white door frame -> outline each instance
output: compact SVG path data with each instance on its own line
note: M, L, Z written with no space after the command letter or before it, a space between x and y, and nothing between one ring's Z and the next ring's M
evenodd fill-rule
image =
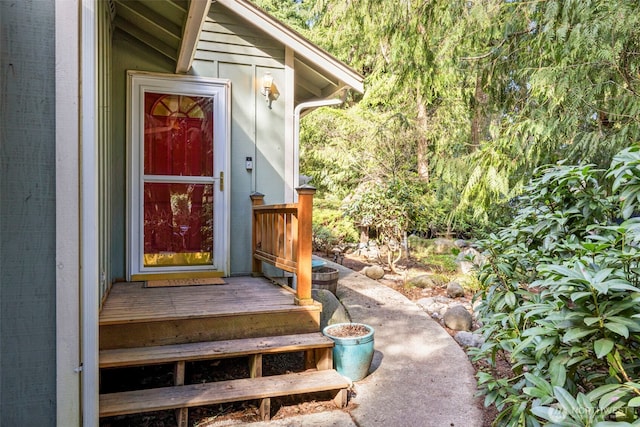
M179 272L204 271L213 271L228 275L229 271L229 217L228 210L230 198L229 184L230 178L230 84L229 80L192 76L129 71L128 78L127 144L128 148L127 207L127 272L128 280L137 275ZM214 177L209 179L214 186L214 266L189 266L145 267L143 260L143 214L144 152L144 96L145 92L152 92L182 95L212 97L214 104L214 127L213 131L214 151ZM201 179L191 177L190 181Z

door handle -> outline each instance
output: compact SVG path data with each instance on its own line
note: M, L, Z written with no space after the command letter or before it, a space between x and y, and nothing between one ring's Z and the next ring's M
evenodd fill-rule
M224 172L222 171L220 171L219 176L219 185L220 191L224 191Z

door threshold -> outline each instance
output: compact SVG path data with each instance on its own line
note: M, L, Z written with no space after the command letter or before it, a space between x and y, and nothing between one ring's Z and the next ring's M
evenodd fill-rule
M140 281L163 280L190 279L198 279L215 278L224 277L224 272L220 271L193 271L189 272L167 272L159 273L137 274L131 276L131 281Z

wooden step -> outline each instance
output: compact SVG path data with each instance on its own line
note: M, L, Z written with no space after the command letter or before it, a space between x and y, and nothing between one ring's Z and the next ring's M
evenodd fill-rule
M305 306L295 305L293 295L263 278L243 277L225 277L226 284L167 288L146 288L140 283L114 283L100 313L99 350L177 344L318 332L320 328L320 315L322 308L320 304Z
M329 391L336 391L335 403L340 407L346 406L346 389L350 386L349 381L334 370L330 370L310 371L283 375L196 384L106 394L100 395L99 410L100 417L104 417L173 409L185 408L251 400L261 399L260 408L269 408L268 398L279 397Z
M215 359L248 356L258 354L267 354L317 350L317 362L324 359L329 358L329 360L317 369L328 369L332 367L331 352L333 341L319 333L314 333L218 341L180 344L160 346L102 350L99 354L99 368L129 367L168 363L180 361L188 362Z

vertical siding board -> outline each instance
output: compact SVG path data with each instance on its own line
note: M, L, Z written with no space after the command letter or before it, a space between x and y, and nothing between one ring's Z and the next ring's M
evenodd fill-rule
M0 63L4 65L0 78L0 133L1 137L0 180L0 426L14 426L32 425L54 426L56 418L56 320L55 297L56 287L55 144L55 49L54 2L26 1L16 2L0 1Z
M232 138L230 150L232 165L230 173L231 181L227 191L231 191L230 224L230 267L232 274L246 274L252 272L252 263L250 254L251 242L251 203L249 195L256 190L254 178L255 172L248 172L244 167L244 159L251 156L257 169L256 154L255 115L254 100L255 96L254 67L250 65L243 65L213 60L211 61L197 61L194 65L194 73L209 77L217 77L231 80L231 134ZM266 193L266 200L272 200L272 195ZM206 74L217 71L217 75Z
M100 182L99 208L100 262L100 291L99 295L101 302L105 295L111 282L111 270L110 266L111 250L111 241L110 237L111 231L111 187L110 183L111 177L111 130L112 126L111 113L111 40L112 30L110 13L107 2L99 2L99 12L98 65L98 103L99 119L98 123Z

